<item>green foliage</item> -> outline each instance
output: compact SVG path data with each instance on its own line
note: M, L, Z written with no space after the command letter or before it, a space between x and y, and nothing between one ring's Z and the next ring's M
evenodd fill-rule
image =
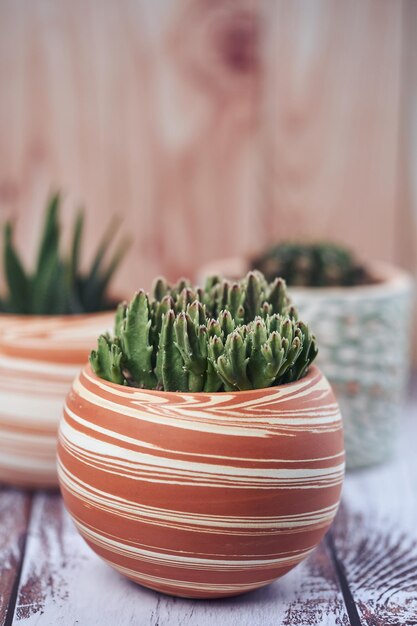
M172 287L162 278L155 282L152 298L140 290L128 304L122 303L117 309L113 339L104 334L99 338L97 351L91 353L90 362L97 375L109 381L143 388L170 391L210 392L257 389L291 382L303 377L317 353L315 340L307 325L297 319L297 313L287 297L285 282L279 277L269 284L260 272L251 272L241 281L234 283L215 277L209 278L203 290L193 287L184 278Z
M3 246L5 280L7 288L6 296L0 300L0 312L19 314L52 315L92 312L108 309L112 306L107 296L109 283L126 250L126 241L122 242L109 261L105 264L105 258L117 225L112 221L98 248L90 269L85 275L80 271L80 257L84 220L83 212L81 210L76 218L73 231L69 258L63 257L60 248L61 231L59 221L59 215L61 199L58 193L52 196L48 202L45 213L45 219L34 272L31 274L25 270L13 242L13 224L8 222L4 225Z
M329 243L298 243L284 242L269 248L251 262L252 268L262 271L268 279L272 280L276 275L284 278L289 286L325 287L332 286L352 286L365 283L369 281L363 266L359 265L352 253L343 247Z
M123 384L124 378L121 369L121 363L123 354L119 344L115 341L112 341L108 335L101 335L98 341L98 351L92 351L90 355L90 361L94 369L100 377L115 383Z

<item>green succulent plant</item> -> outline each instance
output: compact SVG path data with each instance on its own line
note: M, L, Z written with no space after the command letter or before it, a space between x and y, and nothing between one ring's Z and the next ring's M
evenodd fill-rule
M97 249L94 259L88 272L82 273L79 266L84 222L84 214L80 210L74 223L70 253L67 259L60 250L61 231L59 221L61 198L57 192L48 201L45 213L45 219L35 268L32 274L25 269L13 242L13 223L5 222L3 234L3 253L5 281L7 288L6 295L0 299L0 312L19 314L50 315L72 314L99 311L111 308L112 303L107 295L109 284L126 251L126 241L122 242L106 264L105 258L115 231L116 223L112 222L106 231Z
M364 267L358 263L353 254L344 247L329 243L303 243L283 242L269 248L251 261L251 268L261 270L268 279L272 280L275 276L282 276L289 286L323 287L332 286L352 286L369 282Z
M243 280L234 283L217 277L208 278L204 289L194 287L184 278L172 287L163 279L156 280L151 297L142 290L136 293L130 303L121 303L116 313L114 335L105 334L99 337L97 350L91 351L90 364L97 375L111 382L149 389L188 392L209 392L257 389L291 382L302 378L317 354L315 339L307 325L298 320L296 309L292 306L287 295L285 281L279 278L269 283L260 272L250 272Z

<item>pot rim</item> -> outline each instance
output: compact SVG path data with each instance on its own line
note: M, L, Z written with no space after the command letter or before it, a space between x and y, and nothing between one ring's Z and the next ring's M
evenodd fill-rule
M378 296L394 292L407 291L412 289L412 278L406 271L390 263L379 261L373 261L363 264L370 276L376 281L371 283L351 286L311 287L294 287L288 286L288 290L292 293L301 295L306 294L310 295L313 294L323 297L330 296L348 297L355 296Z
M196 396L201 398L217 396L222 397L233 395L243 398L248 394L255 395L271 394L277 390L290 388L300 384L309 382L317 376L327 380L321 370L314 364L309 367L307 374L300 379L289 383L264 388L240 391L242 390L218 392L184 392L178 391L178 392L130 387L108 381L100 377L93 371L90 363L88 361L80 373L91 379L95 384L125 393L133 395L139 393L144 393L148 395L164 396L168 398L173 397L185 396L194 397Z
M413 291L413 280L411 275L406 271L391 263L383 261L367 261L364 265L371 277L376 280L372 283L350 286L308 287L304 286L300 287L287 285L290 296L293 294L302 296L327 297L331 297L335 296L343 298L367 296L365 297L377 297L394 292ZM222 273L218 271L222 265L233 268L232 273L239 267L243 273L249 271L249 257L239 256L227 257L214 262L205 264L200 270L200 275L208 276L212 273ZM227 269L223 273L227 275Z
M69 321L78 321L94 317L114 315L116 310L117 304L116 306L104 311L103 311L69 314L50 315L46 314L17 314L0 312L0 324L2 320L17 322L37 322L42 321L46 322Z
M10 320L16 322L26 322L30 321L35 322L43 321L45 322L49 321L80 320L88 319L94 316L99 316L114 315L120 303L126 300L126 298L122 296L111 293L107 301L112 305L108 309L96 311L78 313L56 314L24 314L0 312L0 322L5 319L6 321Z

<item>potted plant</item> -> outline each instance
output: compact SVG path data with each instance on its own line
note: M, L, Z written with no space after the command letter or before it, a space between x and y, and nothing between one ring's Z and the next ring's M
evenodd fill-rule
M215 271L231 276L243 275L249 268L259 268L270 278L280 274L286 279L290 293L301 314L315 332L320 345L319 365L332 385L341 408L344 424L347 468L357 468L388 460L395 449L400 412L408 377L412 303L412 282L407 273L387 263L360 263L346 248L328 243L283 243L273 246L250 258L239 257L219 260L201 269L200 277ZM395 350L389 338L395 325Z
M172 595L195 598L213 598L236 595L266 585L295 566L315 548L333 520L338 506L344 472L344 450L340 413L329 383L312 363L317 353L315 339L290 304L281 278L270 283L254 271L237 283L210 278L202 290L182 280L172 288L162 278L156 282L152 298L140 290L129 303L120 305L116 314L114 334L101 335L89 361L69 392L60 425L58 449L58 472L64 501L80 533L95 552L122 574L145 586Z
M114 225L106 232L88 272L81 272L79 263L83 229L83 212L78 214L74 227L69 258L63 257L60 248L60 227L59 222L60 196L56 193L49 201L46 208L45 221L35 269L31 274L24 268L13 241L13 225L9 222L4 225L3 257L4 281L8 289L0 301L0 481L28 487L47 487L57 485L55 454L57 428L63 400L76 373L85 361L98 333L110 327L115 306L108 294L108 285L124 253L124 245L117 250L108 263L104 257L113 235Z

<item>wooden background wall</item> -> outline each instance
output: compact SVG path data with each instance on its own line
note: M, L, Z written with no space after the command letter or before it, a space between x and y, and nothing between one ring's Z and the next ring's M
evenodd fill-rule
M70 220L77 202L84 202L89 212L89 237L95 241L109 215L120 212L134 243L120 276L119 289L130 291L139 286L148 286L154 274L163 272L172 277L192 273L201 262L223 255L251 251L280 236L333 237L350 245L363 256L394 260L417 273L417 177L417 45L417 4L411 0L315 0L116 0L0 0L0 218L10 213L20 215L19 235L29 259L47 191L59 185L67 194L66 220Z

